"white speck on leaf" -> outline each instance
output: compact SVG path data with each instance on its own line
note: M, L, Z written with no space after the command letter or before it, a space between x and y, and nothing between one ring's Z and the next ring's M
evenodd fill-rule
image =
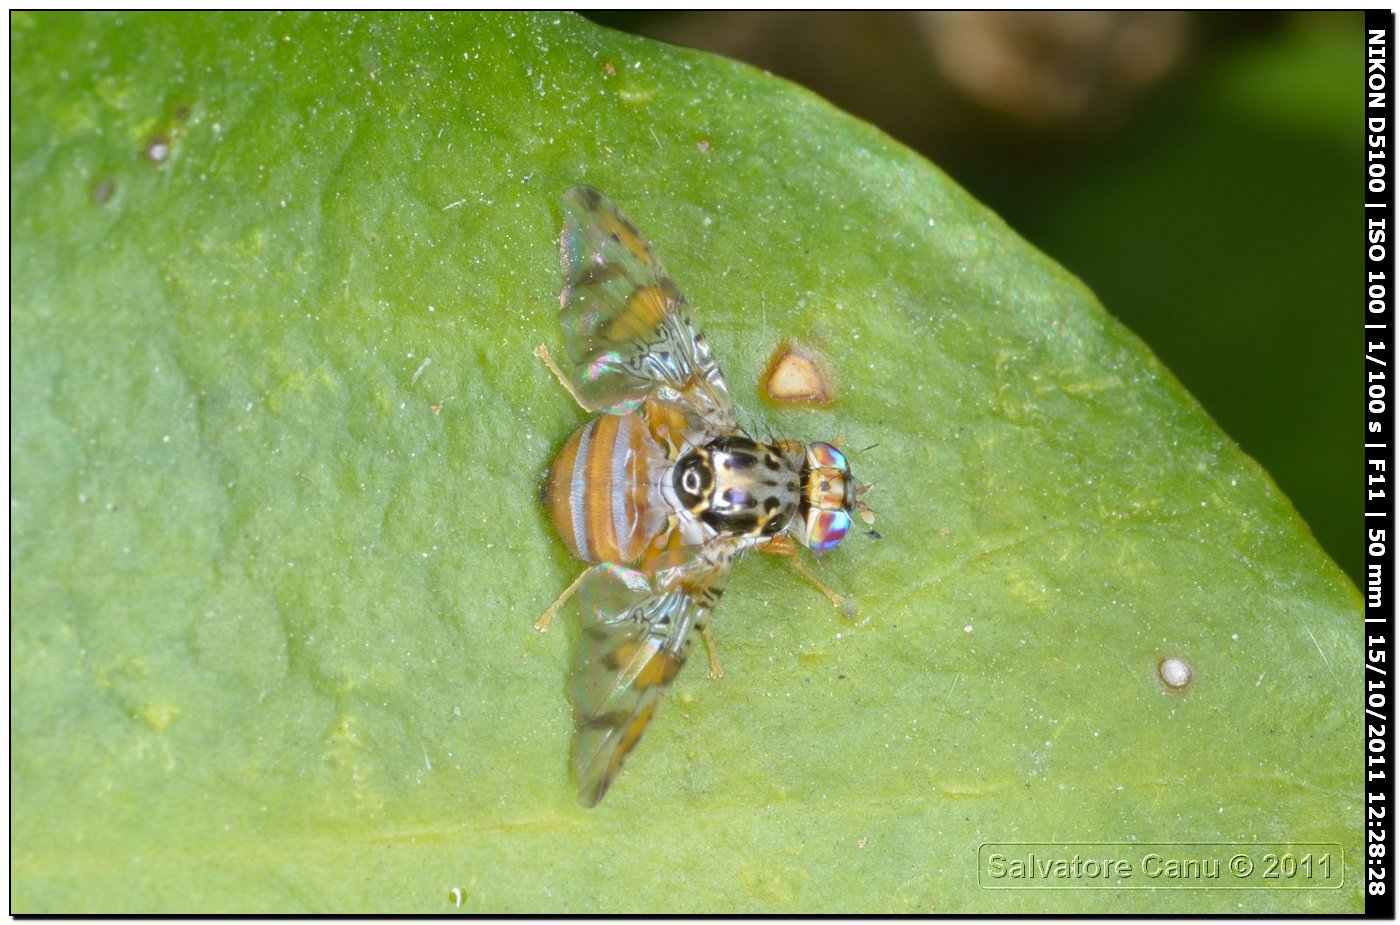
M422 364L420 365L412 376L410 386L415 385L422 374L431 363L431 358L425 358Z
M1193 672L1190 664L1182 658L1173 656L1165 659L1159 664L1159 675L1163 683L1170 689L1179 690L1185 687L1190 683Z

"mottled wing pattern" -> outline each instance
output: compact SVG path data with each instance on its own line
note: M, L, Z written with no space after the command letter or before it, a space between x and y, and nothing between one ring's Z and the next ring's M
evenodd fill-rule
M684 406L696 430L709 430L734 426L732 405L726 383L703 334L694 330L688 304L637 228L610 199L591 187L575 186L563 198L564 225L560 243L566 283L561 295L561 318L578 394L595 410L632 411L650 396Z
M723 554L663 572L656 579L616 564L599 564L588 574L578 593L583 613L583 632L573 694L577 720L574 760L580 803L592 807L601 800L645 730L704 627L728 577L733 556Z

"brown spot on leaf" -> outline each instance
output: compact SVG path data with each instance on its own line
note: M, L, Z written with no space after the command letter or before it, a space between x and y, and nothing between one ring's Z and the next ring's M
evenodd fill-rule
M784 341L778 347L769 363L764 379L764 392L771 401L782 404L798 404L824 406L831 404L834 399L834 389L821 357L813 350Z

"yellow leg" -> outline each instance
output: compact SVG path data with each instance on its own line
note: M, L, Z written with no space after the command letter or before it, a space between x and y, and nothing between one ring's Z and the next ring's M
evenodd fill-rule
M791 567L825 596L848 620L855 620L859 615L859 606L854 600L839 594L823 583L800 560L796 543L787 537L779 536L757 547L763 551L783 557Z
M555 361L545 345L541 344L534 349L534 355L541 359L561 384L585 411L595 411L596 407L587 402L578 392L572 383Z
M534 625L538 631L545 632L549 627L557 611L577 590L593 567L589 566L575 580L544 612Z
M706 646L710 662L710 678L715 679L723 678L724 673L723 667L720 662L711 626L707 622L702 631L703 638Z
M812 584L838 608L844 609L846 605L846 598L834 591L818 579L800 560L796 554L785 557L787 562L801 575Z

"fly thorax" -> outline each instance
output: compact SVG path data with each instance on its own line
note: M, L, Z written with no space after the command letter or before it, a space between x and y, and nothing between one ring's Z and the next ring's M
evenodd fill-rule
M734 536L776 536L786 528L796 512L801 493L798 466L776 448L739 436L720 437L703 447L688 451L679 459L673 471L673 487L680 502L697 518L718 533Z

